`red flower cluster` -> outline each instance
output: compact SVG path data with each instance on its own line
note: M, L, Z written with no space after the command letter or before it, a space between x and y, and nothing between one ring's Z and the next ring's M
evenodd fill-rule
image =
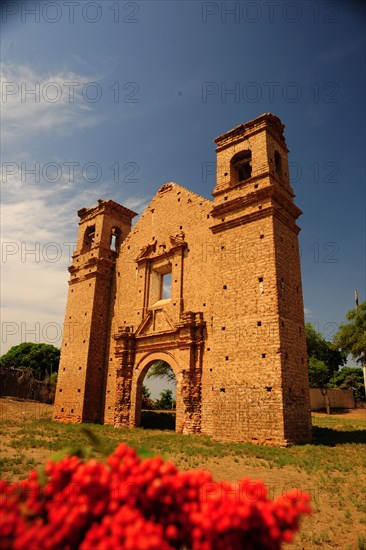
M307 494L297 491L289 492L272 502L266 497L266 489L262 482L244 479L236 485L214 482L209 472L200 470L180 471L170 462L165 462L159 457L142 460L125 444L120 444L105 464L94 459L84 462L72 455L58 462L48 461L45 466L46 482L42 483L37 472L31 472L27 480L10 484L0 480L0 549L29 550L119 550L170 550L188 547L195 550L279 549L283 541L290 542L298 528L300 515L310 513Z

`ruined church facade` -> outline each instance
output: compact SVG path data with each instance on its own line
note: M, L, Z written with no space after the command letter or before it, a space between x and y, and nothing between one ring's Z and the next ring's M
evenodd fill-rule
M294 203L294 194L289 181L288 154L282 122L273 114L264 114L223 134L215 140L217 156L217 179L212 202L173 182L162 186L134 226L132 221L136 213L111 200L100 200L95 208L81 208L77 245L70 268L69 290L54 411L54 420L69 422L99 422L116 426L139 426L141 418L142 384L147 371L156 360L164 360L171 366L177 381L176 432L207 434L221 440L263 442L282 445L311 440L311 429L308 378L297 220L301 212Z

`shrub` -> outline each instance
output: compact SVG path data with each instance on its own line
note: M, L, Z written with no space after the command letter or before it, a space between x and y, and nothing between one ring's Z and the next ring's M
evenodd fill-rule
M283 541L290 542L298 529L300 516L310 512L308 495L300 491L291 491L272 501L268 499L263 482L246 479L235 485L224 482L214 482L210 472L200 470L180 471L171 463L157 457L141 460L132 448L122 442L104 464L92 458L85 462L75 456L67 457L58 462L48 461L41 472L32 471L26 480L14 483L0 482L0 549L31 550L91 549L164 550L187 548L198 550L279 549Z

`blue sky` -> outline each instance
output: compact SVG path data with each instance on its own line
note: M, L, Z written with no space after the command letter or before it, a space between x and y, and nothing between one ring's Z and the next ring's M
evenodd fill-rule
M215 181L213 171L215 156L213 139L222 133L267 111L278 115L285 124L296 203L305 213L300 217L303 285L306 316L330 340L347 311L353 307L353 292L357 287L361 300L365 299L365 17L362 2L330 1L259 2L139 1L62 2L23 1L2 3L2 87L1 108L2 130L1 152L2 184L2 334L1 353L24 340L43 341L60 345L71 250L77 231L77 209L94 205L99 198L115 200L141 213L162 184L172 180L210 199Z

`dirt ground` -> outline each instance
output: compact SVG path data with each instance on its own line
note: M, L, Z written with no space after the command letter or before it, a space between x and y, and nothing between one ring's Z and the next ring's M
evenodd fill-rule
M47 404L34 401L29 401L9 397L0 398L0 417L1 421L6 420L20 420L26 417L32 416L38 418L43 417L50 417L52 414L52 405Z
M251 465L249 461L240 457L227 456L223 458L207 459L201 463L195 462L194 467L211 470L216 480L226 480L235 483L244 477L263 480L269 491L269 496L273 498L292 488L296 488L307 491L311 497L314 514L310 517L304 519L301 529L293 544L284 546L289 550L312 549L321 548L325 549L336 548L342 550L366 550L366 502L364 510L351 504L353 488L364 486L363 495L366 496L366 481L364 476L361 480L359 471L340 471L338 475L330 473L309 474L300 468L289 465L280 468L267 465ZM11 421L0 447L1 458L12 458L19 450L6 445L6 441L10 439L13 433L19 429L19 425L26 419L45 417L51 417L52 406L40 403L14 400L9 398L0 399L0 420ZM366 408L336 412L330 416L333 418L344 418L366 421ZM51 452L44 448L30 448L23 451L26 456L40 462L46 460ZM185 468L191 466L181 461L181 457L176 457L178 467ZM324 413L318 412L312 415L320 418L328 416Z

